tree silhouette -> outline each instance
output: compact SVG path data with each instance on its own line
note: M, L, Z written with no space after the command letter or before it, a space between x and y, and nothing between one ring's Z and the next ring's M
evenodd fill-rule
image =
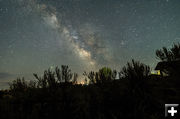
M44 73L42 77L38 76L37 74L33 74L38 81L37 82L39 88L55 88L53 89L57 88L57 86L61 83L68 83L72 82L73 83L77 83L77 79L78 77L77 73L71 73L71 71L68 66L64 65L63 66L62 64L61 69L57 67L56 66L55 71L51 71L50 69L44 71Z
M103 83L111 81L115 79L117 74L117 71L115 70L112 71L111 69L107 67L104 67L100 69L99 70L98 72L90 71L89 73L85 72L82 74L85 76L89 79L89 83L92 84L99 83Z
M121 75L122 73L123 77L129 81L129 88L132 92L133 94L133 91L138 91L139 94L144 93L144 92L147 88L146 80L148 79L150 72L150 67L144 64L137 61L132 60L132 63L130 63L128 62L126 66L122 68Z
M111 81L115 79L117 74L117 71L114 70L113 72L110 68L106 67L104 67L100 69L98 73L99 73L99 76L100 80L99 80L102 84L102 82L106 82Z
M178 43L179 44L174 44L171 49L167 49L166 47L161 48L163 49L157 50L156 49L156 54L157 58L163 61L169 61L180 60L180 44Z
M72 82L73 84L77 84L78 76L78 74L76 73L73 74L73 78Z
M163 62L159 62L156 67L156 69L160 70L161 74L163 74L169 76L174 76L173 80L174 78L178 79L180 72L179 73L180 69L180 44L178 43L179 44L175 44L171 47L173 48L168 49L165 47L164 47L161 49L156 51L156 56Z
M62 65L61 68L61 78L63 82L64 80L66 84L68 82L71 81L73 74L72 75L71 71L68 66L64 65Z
M96 83L96 79L99 77L96 77L96 73L92 71L88 72L90 73L85 72L82 74L86 77L87 77L86 79L85 77L86 81L88 77L89 81L89 84L95 84Z
M133 58L132 63L130 63L128 62L126 66L122 68L122 72L121 73L125 78L132 79L143 79L147 77L150 73L150 67L144 64L134 60Z
M121 73L126 80L128 80L128 90L129 98L132 99L133 99L131 103L132 103L132 108L134 111L134 117L142 118L142 115L137 114L140 112L145 113L145 109L148 108L145 104L150 102L147 101L150 99L149 88L150 88L147 82L149 78L150 71L150 67L144 64L137 61L132 60L132 62L130 63L128 62L126 66L122 68L122 69Z
M11 83L9 83L10 87L10 90L14 92L20 92L26 90L28 88L28 84L25 80L23 76L22 80L21 78L18 78Z
M37 80L27 81L23 78L18 78L10 84L10 90L4 91L0 91L0 118L5 119L36 119L41 118L46 119L55 117L65 119L69 118L78 119L110 119L108 118L116 119L125 118L129 119L133 118L160 119L164 117L164 116L161 110L164 110L164 107L159 107L166 102L176 102L180 100L179 85L178 80L171 80L175 78L179 80L179 76L170 76L165 80L159 80L162 78L153 77L150 74L150 67L138 61L133 60L125 65L120 72L107 67L103 67L96 72L95 71L85 72L83 74L85 77L85 85L78 85L78 73L72 73L68 66L62 65L60 68L56 67L55 70L45 70L43 76L34 75ZM157 56L163 61L159 64L163 63L166 68L168 64L169 65L174 65L177 75L179 70L177 69L179 60L179 48L180 50L179 44L174 46L169 51L166 47L158 51ZM119 80L115 80L117 75L119 73Z

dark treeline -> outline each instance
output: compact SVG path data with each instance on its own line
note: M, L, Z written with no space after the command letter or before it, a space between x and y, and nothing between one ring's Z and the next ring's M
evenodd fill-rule
M62 65L61 68L56 67L54 71L50 70L44 70L44 75L40 77L36 74L32 74L35 76L36 80L27 81L23 78L19 78L10 83L9 89L7 90L0 91L0 119L52 119L56 118L67 119L160 119L164 118L164 104L169 103L179 103L180 101L180 44L175 44L171 49L163 48L156 51L156 55L160 60L156 68L160 70L160 74L151 74L150 67L137 61L133 60L125 65L120 72L111 69L107 67L102 68L97 72L92 71L90 72L84 72L83 75L85 76L84 85L78 83L78 74L72 72L68 66Z

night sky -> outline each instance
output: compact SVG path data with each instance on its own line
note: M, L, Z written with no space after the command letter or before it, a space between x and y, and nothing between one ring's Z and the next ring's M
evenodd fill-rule
M119 71L125 64L133 58L146 64L153 68L158 61L155 55L155 50L159 49L164 46L169 47L180 40L180 0L0 0L0 89L6 88L8 86L7 82L23 76L27 79L33 79L33 73L42 74L44 70L49 68L54 69L54 66L69 65L73 72L76 72L82 75L83 71L97 70L99 68L106 66L110 67Z

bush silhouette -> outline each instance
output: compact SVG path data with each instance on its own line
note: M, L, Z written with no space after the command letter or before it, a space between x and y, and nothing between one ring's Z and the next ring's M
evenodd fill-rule
M72 74L74 73L71 73L71 71L68 66L64 65L63 66L62 64L61 69L57 67L56 66L55 71L51 71L50 69L44 71L44 73L42 77L40 77L36 74L33 74L38 81L37 82L39 88L57 88L58 85L62 83L75 83L77 82L78 74L76 73Z
M56 67L55 70L46 69L41 77L36 74L32 74L35 76L36 80L27 81L23 78L19 78L12 82L10 86L9 90L0 91L0 119L37 119L41 118L46 119L52 118L71 119L121 119L119 118L128 119L155 119L153 118L159 119L164 118L164 104L168 102L178 102L180 99L180 90L179 85L177 80L171 80L176 78L179 79L179 76L175 77L169 76L166 81L156 77L152 77L150 73L150 67L138 61L133 60L125 65L120 72L118 72L107 67L103 67L97 71L85 72L83 74L85 77L85 84L87 85L78 84L78 73L72 73L68 66L62 64L61 68ZM171 62L179 59L179 43L169 50L165 48L156 52L157 56L164 62ZM117 74L120 74L120 78L116 79Z
M131 94L134 95L132 94L137 94L143 96L144 96L147 91L148 87L147 80L149 79L150 71L150 67L137 61L132 60L132 63L127 62L127 66L123 67L121 73L124 78L128 80L128 87L129 89Z
M99 71L97 72L92 71L88 73L86 72L83 73L83 75L87 77L89 79L89 83L92 84L99 83L97 84L109 82L110 81L115 80L117 73L117 71L115 70L112 71L111 69L107 67L102 67L104 68L99 69Z
M22 79L20 78L18 78L11 83L9 83L10 86L10 90L14 92L20 92L24 91L28 88L28 84L23 77Z

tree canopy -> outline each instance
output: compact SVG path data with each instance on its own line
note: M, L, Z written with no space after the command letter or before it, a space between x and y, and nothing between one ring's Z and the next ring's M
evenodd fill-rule
M169 48L163 47L162 49L156 50L156 54L157 58L161 60L162 61L169 61L180 60L180 43L176 44L175 44L171 47L173 48L167 49Z

